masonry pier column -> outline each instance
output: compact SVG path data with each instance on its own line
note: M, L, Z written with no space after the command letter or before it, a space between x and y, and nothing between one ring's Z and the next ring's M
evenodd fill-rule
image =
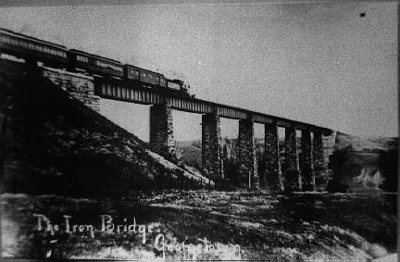
M281 189L281 184L282 174L279 156L279 141L277 121L272 122L274 123L269 124L265 124L265 161L266 169L264 175L265 188L269 189L272 192L279 192Z
M176 158L175 140L174 142L173 132L172 111L171 107L165 104L161 104L159 105L154 105L150 107L150 145L153 151L165 157L170 158Z
M239 175L239 180L241 185L248 187L259 187L259 180L257 172L257 167L255 150L254 135L254 125L253 120L249 119L243 119L239 121L239 128L238 151Z
M302 130L301 141L301 145L300 164L299 162L300 167L300 171L302 179L302 189L305 191L314 191L315 189L315 176L313 168L312 156L311 137L311 132L308 130Z
M317 190L318 190L322 189L327 181L327 164L325 160L324 152L323 139L322 134L318 132L314 132L313 147L314 170L315 174L315 186Z
M284 175L285 183L285 191L290 192L295 191L300 189L300 179L298 167L298 162L296 142L296 130L294 126L285 128L285 170Z
M220 121L220 117L215 114L206 114L202 116L202 165L203 171L208 178L215 179L224 178L223 170L222 155L221 136Z

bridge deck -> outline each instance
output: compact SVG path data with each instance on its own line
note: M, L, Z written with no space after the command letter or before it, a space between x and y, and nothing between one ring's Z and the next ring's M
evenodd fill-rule
M165 103L169 105L174 109L187 112L203 114L208 113L216 113L218 116L233 119L252 119L257 123L272 123L276 120L279 127L290 127L294 125L296 129L303 130L309 129L313 132L319 132L325 135L329 135L332 131L329 129L301 122L260 113L244 109L216 103L178 94L167 93L155 88L144 88L137 84L130 83L128 84L121 81L108 81L97 79L95 86L96 94L103 98L142 104L161 104Z

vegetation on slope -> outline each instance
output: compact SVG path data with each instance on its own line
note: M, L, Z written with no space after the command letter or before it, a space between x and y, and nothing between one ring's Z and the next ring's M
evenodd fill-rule
M360 138L340 133L338 133L336 137L335 149L330 159L330 167L333 172L333 178L328 185L327 189L331 191L336 191L343 192L347 191L378 190L383 190L393 192L397 192L397 177L398 155L398 138Z
M65 92L31 70L28 72L20 72L14 75L9 72L2 71L0 75L0 96L1 148L2 192L38 194L55 193L60 194L82 196L111 197L125 196L136 193L137 189L145 190L151 188L176 186L178 178L181 185L192 185L193 181L185 176L186 172L180 168L167 166L164 162L149 154L145 144L136 137L71 97Z

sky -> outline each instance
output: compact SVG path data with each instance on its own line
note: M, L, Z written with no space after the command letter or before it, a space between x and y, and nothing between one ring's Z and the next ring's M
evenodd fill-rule
M0 27L6 28L85 51L105 56L160 72L170 77L177 77L188 81L192 87L191 92L199 98L304 122L359 136L398 136L397 87L397 8L395 2L350 2L322 3L280 4L258 1L247 3L238 1L230 3L214 2L165 4L161 1L152 4L108 5L76 5L0 7ZM149 140L149 107L102 99L100 112L144 140ZM201 115L173 111L174 133L177 140L199 139L201 135ZM222 135L233 138L238 134L238 121L222 119ZM262 125L256 125L256 136L263 136Z

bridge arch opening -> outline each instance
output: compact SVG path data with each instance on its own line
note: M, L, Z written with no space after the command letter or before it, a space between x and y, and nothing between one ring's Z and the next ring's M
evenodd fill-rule
M140 139L145 142L149 142L149 106L124 102L108 99L100 99L100 113L104 116L110 120L128 131Z
M239 128L238 121L236 120L225 118L221 118L221 135L222 139L221 143L222 149L222 160L224 173L224 177L227 183L234 184L237 182L238 173L237 160L237 144L238 140Z
M265 125L260 123L254 123L254 146L256 161L256 170L259 182L259 184L260 188L264 188L266 184L266 180L265 179L266 175L265 173L266 169L265 156Z
M202 115L200 114L190 113L182 111L176 110L172 110L173 125L173 129L176 148L177 156L178 160L182 160L186 164L196 168L197 169L201 169L201 154L201 143L202 131L201 127Z

